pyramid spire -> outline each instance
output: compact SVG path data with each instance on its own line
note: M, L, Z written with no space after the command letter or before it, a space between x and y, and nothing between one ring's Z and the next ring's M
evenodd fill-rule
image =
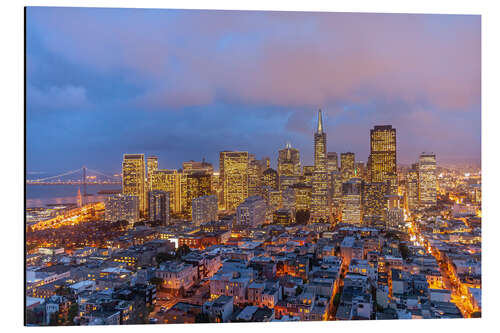
M322 113L321 109L319 109L318 114L318 120L317 133L322 134L323 132L322 114Z

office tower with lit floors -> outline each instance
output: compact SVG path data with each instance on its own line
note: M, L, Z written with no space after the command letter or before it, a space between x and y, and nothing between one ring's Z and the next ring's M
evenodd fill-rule
M146 159L146 167L147 187L147 191L151 191L152 189L152 176L155 171L158 170L158 157L156 156L148 156Z
M290 143L287 143L285 149L279 150L278 155L278 173L279 177L286 176L300 176L301 173L300 154L298 149L292 148Z
M123 221L127 221L130 227L132 227L134 223L139 221L139 201L138 197L134 195L117 194L108 197L105 202L105 220L110 222Z
M397 171L396 138L396 129L389 125L385 125L383 126L374 126L374 128L370 130L370 171L370 182L375 183L390 181L390 194L396 194L398 190Z
M267 168L263 173L263 186L266 186L276 191L279 187L279 177L277 171L271 168Z
M254 154L249 154L248 169L248 196L261 195L261 188L263 180L262 178L263 174L262 164L264 164L259 160L257 160Z
M358 225L358 226L362 224L363 213L362 198L362 180L358 178L351 178L350 180L342 184L342 188L343 194L342 198L343 202L342 209L342 222L349 224Z
M222 207L226 210L233 210L248 197L248 168L249 156L248 152L228 151L222 151L220 154L219 164L220 162L220 182L222 186Z
M192 199L192 221L194 225L199 226L200 224L217 220L218 204L218 200L216 195L206 195L208 196L203 196Z
M199 173L201 172L206 173L212 175L214 172L212 164L207 162L206 163L204 159L200 162L196 161L187 161L182 163L182 172L186 174L193 173Z
M139 201L139 213L140 217L146 217L147 213L146 195L145 174L145 167L144 154L124 154L122 165L122 193L125 195L137 196Z
M330 214L329 210L328 193L328 168L327 170L326 143L327 139L326 134L323 129L322 114L321 109L318 112L318 120L316 133L314 135L314 169L312 179L311 207L310 216L310 221L314 223L321 222L328 223Z
M150 221L159 221L160 225L164 226L168 225L170 217L170 195L168 192L156 190L148 191L148 206L149 212L148 217Z
M186 174L187 173L182 173L180 179L180 197L181 213L182 217L187 219L191 219L192 215L192 200L195 198L212 194L212 187L211 182L212 178L210 174L205 171L199 171Z
M412 212L418 207L419 201L419 195L418 191L419 185L418 168L418 164L412 164L411 169L409 169L406 175L405 202L406 209Z
M366 172L366 166L364 162L362 161L359 161L355 162L355 177L363 179L365 181L367 181Z
M386 183L381 182L379 183L363 183L362 193L363 205L363 224L371 226L374 226L378 224L383 224L385 217L385 210L387 206L387 200L386 195L388 194L388 190L389 186L387 181Z
M436 155L433 153L422 153L419 158L418 168L419 200L419 205L423 207L432 207L436 205L437 199L437 187L436 164Z
M303 169L301 178L301 182L307 185L312 186L312 179L314 170L314 166L304 166Z
M256 227L261 225L264 223L266 215L266 210L267 206L265 201L262 197L258 196L247 197L241 204L239 204L236 210L236 221L237 225L249 227Z
M181 210L181 174L177 170L161 169L153 172L152 177L152 190L158 190L170 193L169 194L170 214L179 214Z
M355 177L355 154L351 152L347 152L345 153L341 153L340 171L341 171L343 181L346 182L350 179L354 177Z
M327 155L327 168L329 173L336 171L338 171L338 154L335 152L328 152Z

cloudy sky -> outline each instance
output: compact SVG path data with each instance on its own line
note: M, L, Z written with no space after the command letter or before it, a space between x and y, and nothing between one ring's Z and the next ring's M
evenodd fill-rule
M269 156L275 165L277 153L288 141L300 150L303 164L313 164L313 135L318 108L323 109L328 151L355 151L357 160L366 161L369 153L369 130L375 125L390 124L397 128L398 163L412 163L422 151L435 151L439 163L479 162L481 150L481 22L479 16L443 15L371 14L116 9L31 7L27 9L26 49L27 71L27 171L55 173L79 168L83 165L108 173L120 171L122 153L158 154L161 168L181 168L182 161L207 159L218 169L218 152L222 150L241 150L253 152L259 157Z

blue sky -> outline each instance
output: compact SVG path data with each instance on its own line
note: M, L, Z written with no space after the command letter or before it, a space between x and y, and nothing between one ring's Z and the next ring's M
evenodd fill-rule
M32 7L27 9L27 170L54 173L75 169L82 165L110 173L119 172L123 153L158 154L161 168L180 168L183 161L205 159L218 168L218 152L222 150L248 150L260 157L269 156L274 164L279 150L289 141L300 150L303 164L311 164L313 135L317 108L323 109L328 151L354 151L357 160L366 161L369 151L369 131L374 125L391 124L398 130L398 163L412 163L421 151L435 151L439 163L479 162L481 149L481 24L479 16L451 15L365 14L119 9Z

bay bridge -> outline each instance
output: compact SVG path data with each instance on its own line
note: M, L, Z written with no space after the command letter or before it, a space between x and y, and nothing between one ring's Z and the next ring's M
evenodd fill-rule
M109 175L99 171L87 168L83 166L77 169L69 171L53 176L35 179L26 179L26 184L33 185L83 185L84 189L86 185L99 184L121 184L121 175Z

